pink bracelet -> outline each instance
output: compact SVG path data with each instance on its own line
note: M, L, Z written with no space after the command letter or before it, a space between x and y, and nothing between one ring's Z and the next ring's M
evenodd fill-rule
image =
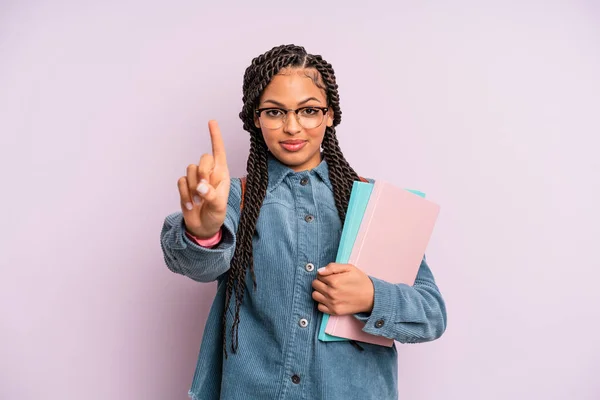
M215 235L209 238L205 239L201 239L194 236L190 233L186 231L187 232L185 232L188 237L193 240L200 246L209 248L214 246L218 244L221 240L222 236L222 230L220 229Z

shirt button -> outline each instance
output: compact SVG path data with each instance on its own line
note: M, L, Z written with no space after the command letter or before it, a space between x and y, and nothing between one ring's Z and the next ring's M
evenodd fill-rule
M303 177L300 181L300 183L302 186L306 186L308 184L309 180L309 179L305 177L304 179Z
M375 326L376 328L380 328L384 326L384 321L380 319L376 321Z
M314 264L310 263L307 263L305 267L306 271L311 272L313 271L315 267Z
M293 375L291 378L292 382L295 384L299 384L300 382L300 377L297 375Z
M300 327L304 328L308 326L308 320L304 318L300 319L299 323Z
M310 223L311 222L315 219L314 218L312 215L306 215L305 217L305 221Z

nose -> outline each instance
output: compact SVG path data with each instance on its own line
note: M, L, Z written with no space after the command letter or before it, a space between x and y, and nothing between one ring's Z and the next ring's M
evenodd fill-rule
M302 128L298 121L297 114L293 111L289 111L284 122L283 128L284 132L289 134L294 135L298 133L302 130Z

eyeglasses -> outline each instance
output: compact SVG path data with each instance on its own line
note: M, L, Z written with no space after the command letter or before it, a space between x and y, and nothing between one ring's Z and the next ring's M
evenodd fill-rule
M279 129L286 123L289 112L294 112L294 113L299 124L305 129L313 129L318 127L323 123L325 115L329 109L328 107L304 107L297 109L267 108L261 108L254 111L261 120L264 127L270 129Z

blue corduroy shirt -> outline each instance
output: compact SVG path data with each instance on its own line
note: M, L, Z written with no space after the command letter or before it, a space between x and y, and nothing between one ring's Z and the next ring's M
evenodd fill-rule
M240 313L238 353L231 354L230 332L235 298L230 305L227 317L228 359L223 354L221 320L224 307L226 277L235 248L240 211L241 188L239 179L233 177L221 243L214 248L202 248L187 237L181 211L166 217L161 233L161 244L166 264L170 270L201 282L217 281L217 292L206 323L196 369L189 393L193 400L208 399L240 400L261 399L347 400L352 399L397 399L397 349L362 343L362 352L348 342L322 342L317 339L322 315L312 297L312 282L316 277L317 269L335 261L342 225L336 208L326 160L310 171L295 172L270 156L268 165L269 177L268 188L260 213L253 242L254 265L257 287L254 291L251 275L247 274L247 289ZM424 256L414 285L394 284L371 277L374 287L374 306L370 314L354 315L366 323L364 329L368 333L392 338L401 343L415 343L431 341L441 336L446 326L446 311L444 301ZM394 259L389 259L389 268L394 268Z

